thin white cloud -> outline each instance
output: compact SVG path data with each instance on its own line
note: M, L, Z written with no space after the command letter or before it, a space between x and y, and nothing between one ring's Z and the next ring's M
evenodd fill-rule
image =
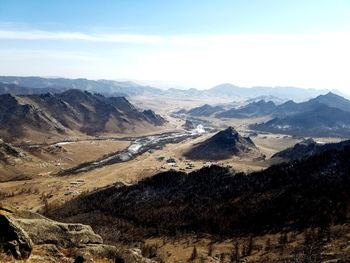
M162 41L162 37L154 35L130 34L95 34L97 35L83 33L79 32L55 32L35 30L31 31L18 31L0 30L0 39L9 40L64 40L87 41L102 42L125 43L138 43L151 44L158 43Z
M300 43L335 42L341 43L343 42L350 43L350 32L335 32L315 34L270 34L266 33L246 34L230 34L178 35L162 35L142 34L120 33L113 33L91 34L80 32L69 32L33 30L27 30L23 31L17 30L0 30L0 39L7 40L69 40L82 41L105 42L119 43L150 44L176 45L195 46L221 45L223 44L232 45L230 44L245 43L243 44L252 43L266 44L275 43L291 43L296 44Z
M15 60L19 61L24 60L32 60L32 61L45 59L58 60L72 60L87 61L85 62L97 60L98 58L89 53L85 52L71 51L66 51L50 49L38 49L40 50L32 49L14 49L8 48L10 49L1 49L0 54L1 58L8 61Z

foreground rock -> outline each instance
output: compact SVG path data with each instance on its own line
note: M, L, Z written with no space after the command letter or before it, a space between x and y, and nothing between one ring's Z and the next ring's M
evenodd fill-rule
M33 244L28 234L18 225L12 220L10 214L8 210L4 209L5 210L1 210L0 221L0 246L1 250L5 251L12 254L15 259L26 259L30 256L33 246Z
M71 262L73 258L80 256L87 259L108 259L112 260L117 256L123 258L125 262L129 263L134 262L153 262L148 259L142 257L141 251L133 249L123 249L115 246L103 244L101 236L95 233L89 225L77 224L69 223L71 224L62 223L49 219L36 213L8 208L0 205L0 250L13 257L18 260L24 260L30 258L36 262L41 262L45 261L49 258L51 262Z

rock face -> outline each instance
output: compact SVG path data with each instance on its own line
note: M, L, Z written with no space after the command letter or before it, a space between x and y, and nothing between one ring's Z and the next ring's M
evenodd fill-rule
M33 247L33 244L28 234L17 224L8 216L5 210L5 214L2 213L0 216L0 246L1 250L6 251L4 252L11 253L17 260L25 259L29 258Z
M4 157L8 155L14 157L19 158L24 156L24 153L22 152L17 148L8 143L4 142L1 138L0 141L0 161Z
M248 154L252 155L251 157L257 158L261 155L252 140L248 137L244 137L239 134L234 128L230 127L224 130L219 132L210 138L204 141L193 146L191 150L184 154L186 157L191 159L210 160L215 160L226 159L231 157L235 155L238 156L248 155Z
M150 122L157 126L160 126L166 123L165 119L161 117L161 116L157 114L153 111L151 110L144 110L143 113L144 115L148 120Z
M54 244L64 248L72 247L88 245L97 244L102 244L103 242L102 238L98 235L94 233L91 227L87 225L77 224L69 224L61 223L47 219L38 215L33 218L16 218L16 224L26 231L34 243L35 244Z
M103 244L102 238L94 232L89 225L66 223L62 223L52 220L33 212L16 210L12 208L6 208L0 204L0 250L12 255L16 259L27 259L30 257L34 247L39 248L54 258L58 257L64 262L63 258L68 257L61 252L62 249L72 249L77 251L75 256L78 255L85 257L96 258L108 258L112 259L117 256L123 258L127 263L136 262L153 262L148 259L142 257L141 251L133 249L121 249L114 246ZM46 261L42 257L41 261Z

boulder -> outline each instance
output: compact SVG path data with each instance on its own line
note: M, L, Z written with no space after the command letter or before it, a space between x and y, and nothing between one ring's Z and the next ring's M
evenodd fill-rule
M112 259L117 256L121 257L126 263L151 263L154 262L142 256L141 250L137 249L122 249L115 246L103 244L102 238L92 230L91 226L87 225L71 223L63 223L52 220L39 214L24 210L19 210L7 207L0 204L0 249L4 252L19 260L27 259L31 256L32 262L47 262L49 258L51 262L71 262L69 258L75 258L79 256L92 259L103 258L107 258ZM68 257L61 252L68 250L72 252ZM39 250L39 254L31 253Z
M156 262L150 259L146 258L145 259L142 255L141 250L137 248L132 248L134 249L129 249L125 250L122 254L122 258L124 259L125 263L154 263Z
M27 233L8 215L6 210L0 210L0 246L1 250L5 252L14 256L15 258L20 260L29 258L33 247L32 241Z

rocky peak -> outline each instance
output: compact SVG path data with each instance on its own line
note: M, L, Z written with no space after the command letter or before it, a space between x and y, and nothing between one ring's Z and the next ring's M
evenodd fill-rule
M260 157L261 155L251 139L242 136L231 126L219 132L210 138L202 142L195 145L185 154L188 158L195 159L199 159L208 160L213 159L215 160L231 158L232 156L237 155L243 156L244 155L251 155L251 157L256 158Z

